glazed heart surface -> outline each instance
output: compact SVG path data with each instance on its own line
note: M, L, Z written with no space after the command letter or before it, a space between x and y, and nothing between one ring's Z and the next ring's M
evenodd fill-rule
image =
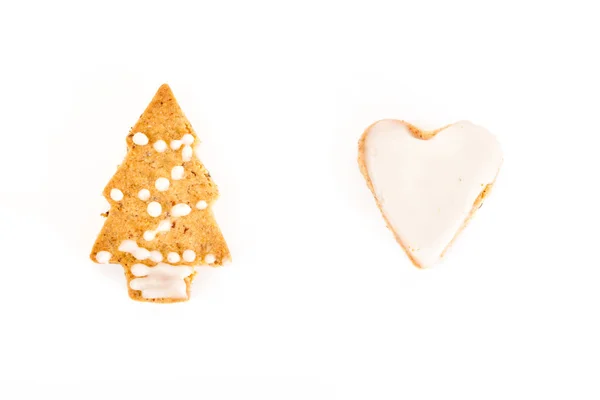
M503 160L501 148L495 137L485 129L466 121L461 121L431 133L424 132L402 121L392 120L382 120L369 127L361 140L359 157L363 173L389 226L416 266L429 267L438 262L453 239L475 211L474 207L483 191L494 182Z

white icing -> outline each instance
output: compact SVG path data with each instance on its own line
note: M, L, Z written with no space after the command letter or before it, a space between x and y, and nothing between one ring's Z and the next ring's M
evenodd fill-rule
M162 178L158 178L155 182L155 186L158 191L164 191L168 190L170 183L170 182L167 178L161 177Z
M470 213L475 201L487 184L493 182L502 163L502 151L495 137L483 128L466 121L456 123L445 128L428 141L413 136L406 125L397 121L383 120L372 126L366 136L364 152L365 164L377 198L384 214L405 248L422 268L431 266L437 262Z
M147 205L147 211L150 216L154 217L158 217L162 212L162 208L161 204L155 201L152 202Z
M212 254L207 254L205 257L205 261L207 264L211 264L215 262L216 260L215 256Z
M207 206L207 202L203 200L200 200L196 205L197 208L203 210L201 209L205 209Z
M171 215L174 217L179 217L188 215L191 211L191 207L188 205L183 203L179 203L172 207L171 211Z
M156 151L159 152L163 152L167 149L167 145L165 141L163 140L159 140L155 142L153 146Z
M157 230L159 232L167 232L170 230L172 225L170 219L165 219L159 223Z
M122 191L116 188L112 188L110 192L110 197L115 201L120 201L123 199L123 195Z
M134 264L131 268L131 272L134 276L138 277L141 276L145 276L147 275L150 268L144 264Z
M182 154L182 160L185 162L190 161L192 158L193 154L193 150L191 146L187 145L183 147Z
M136 145L144 145L148 144L149 141L147 136L144 133L138 132L134 134L132 139L133 141Z
M112 256L112 255L110 252L106 251L99 251L96 255L96 261L101 264L107 264L110 260ZM185 257L185 251L184 253L184 259Z
M131 273L137 277L130 281L130 287L134 290L140 290L144 298L154 299L159 298L175 298L173 299L187 298L187 288L184 279L193 273L192 267L186 266L174 266L164 263L160 263L153 267L149 267L143 264L136 264L131 267Z
M182 141L180 140L172 140L170 144L171 149L176 150L178 150L182 145Z
M167 260L171 263L176 263L180 261L180 257L178 253L174 252L169 252L167 256Z
M196 258L196 253L192 250L188 250L190 249L183 251L182 256L183 260L187 262L193 262Z
M159 223L157 228L154 230L149 230L144 232L143 236L145 240L150 241L154 240L158 232L168 232L171 228L172 225L170 219L167 218Z
M150 258L150 251L142 247L138 247L137 243L132 240L125 240L121 242L121 243L118 249L120 251L131 254L138 260L144 260Z
M163 256L161 252L157 250L154 250L150 252L150 258L153 262L158 263L162 261L163 260Z
M184 134L181 140L184 145L191 145L194 141L194 136L188 133L189 134Z
M140 260L144 260L150 258L150 251L145 248L138 247L132 254L136 259Z
M172 168L171 173L171 178L174 180L179 180L183 178L185 173L184 167L182 166L176 166Z
M138 248L138 247L137 243L133 240L123 240L120 245L118 249L120 251L128 253L132 253L134 250Z
M143 201L147 201L150 197L150 191L147 189L141 189L138 193L138 198Z
M156 237L156 233L157 232L148 230L144 232L143 237L146 241L152 241Z

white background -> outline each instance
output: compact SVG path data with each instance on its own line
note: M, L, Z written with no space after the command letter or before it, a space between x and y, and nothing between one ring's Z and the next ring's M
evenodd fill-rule
M599 24L593 2L477 1L416 1L383 3L250 1L161 2L2 2L0 8L0 255L0 398L114 398L116 393L138 398L267 399L597 399L600 395L600 297L598 161L600 96ZM232 251L233 263L222 269L204 269L195 282L190 302L168 306L131 302L120 266L95 264L87 259L107 206L101 192L125 154L125 136L162 83L168 82L202 141L200 156L222 191L214 211ZM442 263L429 271L414 268L388 232L356 165L357 141L365 127L379 118L402 118L428 128L466 119L489 128L500 140L506 157L494 191Z

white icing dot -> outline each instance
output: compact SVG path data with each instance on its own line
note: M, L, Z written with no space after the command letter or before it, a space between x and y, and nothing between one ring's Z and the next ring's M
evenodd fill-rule
M140 279L133 279L129 284L131 289L136 290L140 290L144 287L143 284Z
M150 197L150 191L147 189L141 189L138 194L139 199L143 201L147 201Z
M144 248L141 248L139 247L132 252L134 253L132 253L135 258L139 260L144 260L150 257L150 251Z
M130 253L134 251L134 250L138 248L137 243L133 240L123 240L120 245L118 249L120 251Z
M214 255L212 254L207 254L205 257L205 261L207 264L211 264L215 262L216 259Z
M173 150L177 150L181 147L182 143L182 141L180 140L172 140L170 146Z
M170 183L168 179L163 177L156 179L155 185L156 189L160 191L164 191L168 190Z
M152 202L147 205L147 211L150 216L154 217L158 217L162 212L162 208L161 204L155 201Z
M201 209L205 209L207 206L207 202L203 200L199 201L196 205L197 208L203 210Z
M172 207L171 211L171 215L174 217L178 217L187 215L191 212L191 208L188 204L181 203Z
M187 249L189 250L185 250L182 255L184 261L188 262L192 262L194 261L196 257L196 253L192 250Z
M154 231L145 231L143 235L143 237L146 241L150 241L154 240L156 236L156 232Z
M110 260L112 256L112 255L110 252L106 251L99 251L96 255L96 259L98 263L105 264L107 264ZM185 254L184 252L184 256L185 258Z
M170 252L169 254L168 252L167 260L171 263L175 263L180 261L180 257L178 253L174 252Z
M160 251L154 250L150 252L150 258L153 262L158 263L162 261L163 259L162 253Z
M113 188L110 193L110 197L114 200L117 201L121 201L123 198L123 194L121 190L114 188Z
M133 135L133 142L137 145L144 145L148 144L148 138L144 133L138 132Z
M191 145L194 141L194 136L190 134L184 134L181 140L185 145Z
M131 273L135 276L146 276L149 272L149 267L143 264L136 264L131 267ZM133 286L132 289L136 289Z
M183 148L182 153L182 160L186 162L191 160L193 155L193 151L191 146L187 145Z
M153 146L156 151L159 152L163 152L167 149L167 145L165 141L163 140L159 140L155 142Z
M170 230L171 228L171 221L168 219L166 219L162 221L158 224L157 231L162 232L166 232Z
M144 276L148 275L149 267L143 264L134 264L131 268L131 273L135 276Z
M185 171L183 166L176 166L172 168L171 174L171 178L174 180L179 180L183 178L184 177L184 173Z

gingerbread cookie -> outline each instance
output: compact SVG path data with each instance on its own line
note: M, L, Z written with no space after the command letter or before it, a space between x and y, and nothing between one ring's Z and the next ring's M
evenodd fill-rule
M483 128L466 121L459 122L431 132L425 132L406 122L397 120L381 120L368 127L359 141L359 167L388 226L415 266L428 267L439 261L460 231L465 227L490 191L503 161L501 148L495 137Z
M209 173L194 154L194 146L199 142L196 134L178 104L169 86L165 84L160 87L156 94L127 137L128 152L124 160L102 193L110 204L110 210L104 214L107 218L91 252L91 259L98 263L120 264L123 268L127 279L129 295L133 300L166 303L185 301L189 299L191 284L196 274L195 267L199 265L219 266L231 258L229 250L211 210L211 206L218 196L218 191Z

